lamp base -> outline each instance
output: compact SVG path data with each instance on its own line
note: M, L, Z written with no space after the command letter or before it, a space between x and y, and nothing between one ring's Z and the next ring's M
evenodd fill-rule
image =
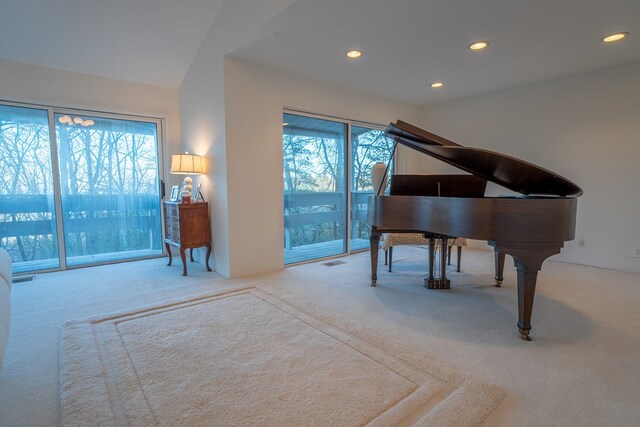
M192 185L192 178L188 176L186 176L183 181L182 194L182 202L185 203L190 203L192 194L191 195Z

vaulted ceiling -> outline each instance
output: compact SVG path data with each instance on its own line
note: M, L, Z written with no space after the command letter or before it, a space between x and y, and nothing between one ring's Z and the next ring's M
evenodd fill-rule
M640 0L487 0L481 1L451 0L260 0L285 9L259 28L251 29L244 44L228 54L233 57L316 79L340 87L346 87L417 105L424 105L640 60ZM217 23L251 11L251 1L226 0L59 0L23 0L16 2L0 1L0 58L82 73L173 88L178 88L207 33ZM629 32L630 36L619 42L606 44L601 41L602 36L619 31ZM466 46L474 40L488 40L490 44L484 51L472 52ZM346 59L345 52L350 49L363 50L363 56L356 60ZM444 87L437 90L428 87L432 81L444 81ZM235 14L224 13L237 5L244 8Z
M17 1L0 0L0 58L25 63L80 73L172 88L179 87L190 65L224 0L21 0Z

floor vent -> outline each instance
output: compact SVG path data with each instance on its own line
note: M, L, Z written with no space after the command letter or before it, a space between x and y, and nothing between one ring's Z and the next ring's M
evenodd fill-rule
M322 264L325 266L330 267L342 264L346 264L345 263L344 261L336 260L334 261L327 262Z
M32 281L36 278L33 276L22 276L18 277L14 277L12 280L12 283L19 283Z

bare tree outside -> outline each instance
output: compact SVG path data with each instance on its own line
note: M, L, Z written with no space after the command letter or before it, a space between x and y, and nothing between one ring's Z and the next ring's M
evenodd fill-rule
M56 113L54 117L57 147L58 170L52 170L52 139L49 134L48 111L0 104L0 216L0 247L7 249L18 272L59 267L58 241L63 238L68 264L80 264L146 254L152 252L161 253L160 207L156 123ZM56 223L53 181L54 173L59 177L64 235L59 235Z
M72 117L68 115L55 114L58 145L65 234L66 253L71 263L83 263L87 256L149 250L161 250L159 198L158 192L156 127L154 123L118 120L95 117Z
M0 246L8 251L14 263L37 261L45 261L46 269L58 266L58 249L55 231L55 219L53 179L51 157L51 149L47 111L0 105Z
M352 125L350 139L351 148L348 162L346 153L347 127L342 123L284 113L283 119L285 124L283 128L283 175L285 198L285 262L295 262L301 259L291 251L296 248L317 248L318 257L341 253L345 251L344 240L350 237L352 250L364 247L369 233L366 221L367 197L373 194L371 179L371 168L377 161L388 162L393 148L393 141L387 138L381 130ZM351 236L346 236L347 183L346 175L350 180L351 211L349 215L351 223Z
M369 227L366 222L367 204L368 197L374 193L371 175L372 168L375 163L381 162L390 166L389 175L393 174L393 166L390 162L394 144L392 139L386 137L383 131L359 126L352 126L351 144L352 162L351 168L352 172L351 205L351 229L352 249L360 249L368 247Z
M288 228L285 238L285 245L291 247L344 239L344 221L338 220L330 213L344 212L344 142L343 138L286 134L283 138L285 195L290 202L285 204L286 214L290 217L309 218L309 223Z

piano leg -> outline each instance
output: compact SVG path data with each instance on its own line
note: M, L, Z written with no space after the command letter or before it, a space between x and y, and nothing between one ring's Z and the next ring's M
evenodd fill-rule
M564 242L530 243L511 243L489 242L497 251L511 255L513 257L515 266L517 270L518 300L518 309L519 313L517 325L521 338L527 341L531 341L530 333L531 327L531 318L535 292L538 271L540 271L544 260L549 257L560 252Z
M377 273L378 255L379 250L380 234L375 233L372 229L370 237L370 246L371 268L371 286L374 287L376 286L377 277Z
M495 269L495 287L501 287L503 281L503 277L505 257L505 253L501 252L497 247L494 247Z
M435 248L435 240L433 237L429 237L425 236L428 240L428 245L429 271L428 276L425 280L425 286L429 289L434 289L434 285L435 281L434 276L434 264L435 256L434 258Z
M440 239L441 243L441 277L440 279L441 283L439 289L450 289L450 280L446 278L447 256L447 238L442 238L444 239Z
M515 263L517 271L518 293L519 321L517 325L522 339L529 341L531 341L531 337L529 335L531 328L530 322L532 311L537 279L538 270L530 268L520 260L516 260Z
M436 239L432 237L428 237L429 245L429 276L425 280L425 286L429 289L450 289L450 280L446 278L447 255L446 239ZM436 242L441 242L440 261L440 277L438 280L434 276L434 272L435 250Z

